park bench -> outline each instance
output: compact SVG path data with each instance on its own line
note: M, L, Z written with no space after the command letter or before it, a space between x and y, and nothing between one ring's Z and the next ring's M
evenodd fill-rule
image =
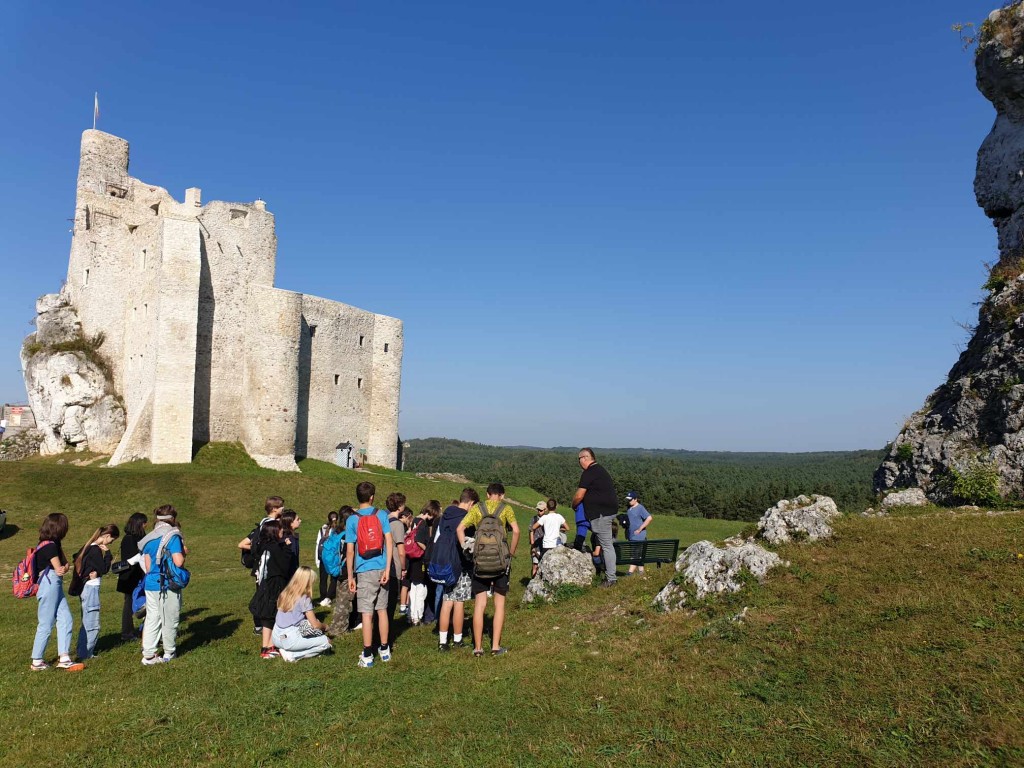
M614 541L617 565L635 565L640 566L656 563L660 569L661 563L674 563L678 557L679 539L651 539L643 541Z

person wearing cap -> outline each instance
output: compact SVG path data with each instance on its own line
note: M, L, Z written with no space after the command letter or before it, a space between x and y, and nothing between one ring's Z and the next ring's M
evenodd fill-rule
M629 523L626 527L626 537L628 541L644 541L648 538L646 531L653 518L643 505L639 503L637 491L629 491L626 496L628 508L626 515ZM633 574L638 570L642 575L645 571L644 566L629 565L629 574Z
M586 519L590 522L593 535L597 538L603 552L606 567L605 580L601 586L609 587L615 584L617 577L612 522L618 510L618 499L611 476L604 467L598 464L592 448L586 447L578 451L578 460L583 471L576 491L570 505L574 509L582 502Z
M529 532L529 537L532 566L531 578L536 577L539 566L541 552L540 551L543 535L543 531L537 529L537 524L541 517L547 510L547 503L542 500L537 502L535 509L537 511L530 521Z

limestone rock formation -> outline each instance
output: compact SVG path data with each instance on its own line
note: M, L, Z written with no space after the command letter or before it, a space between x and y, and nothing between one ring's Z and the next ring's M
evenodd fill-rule
M883 500L881 505L883 509L888 509L896 507L909 507L926 506L929 502L926 495L922 489L918 488L911 488L909 489L889 494Z
M27 338L21 353L27 393L42 439L39 451L45 455L62 452L70 447L102 453L113 453L125 430L125 414L123 406L113 394L109 376L95 350L98 341L89 342L83 339L76 312L59 293L42 297L37 303L36 332Z
M1024 283L1024 5L1019 1L992 13L982 26L976 58L977 87L996 109L995 124L978 152L974 189L977 201L994 223L998 234L999 260L992 266L974 335L943 383L929 396L923 407L909 418L874 477L875 490L920 487L932 498L943 502L951 497L951 480L981 462L996 469L1002 494L1024 494Z
M559 586L569 584L581 587L590 587L596 572L590 555L565 546L554 549L545 554L540 563L537 576L530 581L524 592L523 603L529 603L541 597L546 601L552 600Z
M803 495L791 500L782 500L767 511L758 522L759 536L773 545L799 539L817 540L831 537L832 530L828 522L841 514L835 503L830 497L815 494L810 497Z
M697 600L712 594L737 592L742 588L741 571L747 571L760 581L764 580L769 570L784 563L778 555L750 541L734 546L717 547L711 541L700 541L685 549L676 562L677 579L670 582L654 599L655 606L667 611L679 610L685 605L688 593L693 593Z
M0 443L0 461L16 461L38 455L43 438L43 434L36 429L27 429L9 437L5 437Z

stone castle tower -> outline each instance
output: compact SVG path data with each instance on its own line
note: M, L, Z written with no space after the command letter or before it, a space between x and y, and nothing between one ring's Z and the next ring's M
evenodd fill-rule
M156 463L190 462L194 442L239 441L261 466L295 471L295 456L334 461L338 447L345 444L371 464L395 467L398 448L398 412L403 339L402 321L337 302L273 287L277 244L274 217L263 203L202 202L199 188L190 188L179 203L164 189L128 176L129 142L98 130L86 130L82 137L73 242L63 300L76 310L84 337L103 334L102 354L109 362L113 390L123 400L127 424L110 464L144 458Z

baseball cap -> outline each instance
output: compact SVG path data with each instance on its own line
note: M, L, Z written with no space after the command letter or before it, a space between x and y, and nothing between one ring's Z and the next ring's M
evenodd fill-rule
M626 497L625 497L627 501L634 500L638 498L638 496L637 492L633 491L629 491L626 495Z
M538 501L535 508L538 511L547 511L547 505L545 501Z

